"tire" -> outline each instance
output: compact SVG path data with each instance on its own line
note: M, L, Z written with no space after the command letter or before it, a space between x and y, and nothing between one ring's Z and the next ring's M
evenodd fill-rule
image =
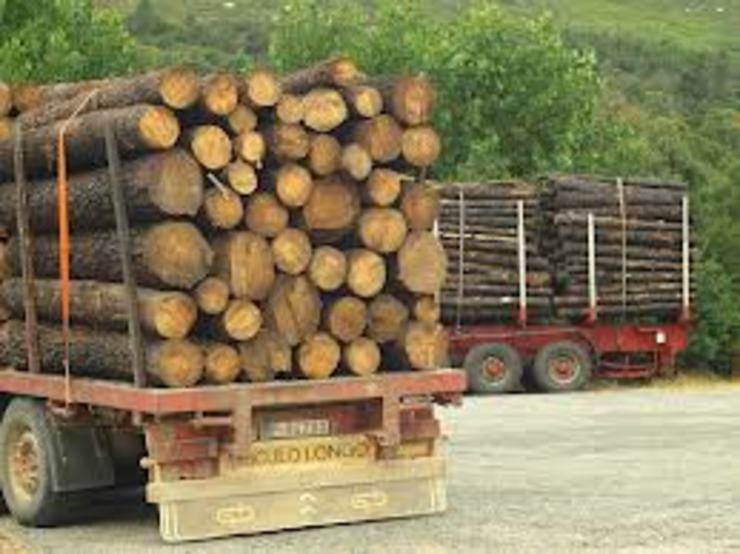
M570 392L580 390L586 385L590 378L593 368L593 361L588 351L580 345L571 341L559 341L545 345L536 355L532 368L532 378L538 389L544 392Z
M480 394L500 394L514 391L519 389L523 371L523 363L521 357L517 351L509 345L501 343L491 343L478 346L468 352L463 365L468 377L469 387L473 392Z
M25 398L14 398L6 410L0 429L0 474L3 496L10 512L17 521L24 525L38 527L54 526L62 522L62 516L70 510L64 494L54 492L52 488L51 468L53 452L51 447L52 435L51 424L47 417L46 410L41 402Z

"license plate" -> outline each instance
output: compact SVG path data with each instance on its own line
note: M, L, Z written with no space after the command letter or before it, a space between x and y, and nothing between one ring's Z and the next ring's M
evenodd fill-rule
M281 421L263 421L260 426L260 438L263 440L286 439L306 437L327 436L331 434L331 427L329 419L305 419L301 420Z

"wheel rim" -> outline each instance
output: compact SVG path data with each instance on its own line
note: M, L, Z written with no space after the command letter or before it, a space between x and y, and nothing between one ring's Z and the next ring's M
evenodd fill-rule
M15 496L25 501L30 501L38 491L40 478L40 448L37 438L30 429L25 428L18 433L9 449L8 467L9 467L8 477Z
M551 379L557 383L563 385L567 385L573 383L578 377L581 371L581 365L578 359L574 356L564 353L559 353L549 359L547 364L548 374Z
M499 382L504 380L508 371L505 362L496 356L488 356L481 364L481 373L485 379L491 382Z

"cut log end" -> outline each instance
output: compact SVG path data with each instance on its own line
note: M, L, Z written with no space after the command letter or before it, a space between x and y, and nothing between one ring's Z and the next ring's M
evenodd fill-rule
M411 229L415 231L422 231L431 230L440 213L440 203L439 192L434 188L421 183L414 183L405 189L403 195L401 205L401 209Z
M220 127L211 125L197 127L193 132L191 138L191 149L196 159L208 170L218 170L227 166L231 159L232 151L232 145L228 136Z
M307 338L303 343L298 350L297 356L299 369L302 375L310 379L325 379L331 376L335 371L339 365L341 354L341 349L336 340L326 333L317 333Z
M363 298L370 298L378 294L382 289L385 284L387 276L387 270L385 262L383 258L375 252L364 249L358 249L351 252L348 256L348 261L347 284L350 290L355 294Z
M422 296L415 301L413 309L414 317L421 322L430 324L439 322L441 317L441 306L434 296L429 295L427 296Z
M346 280L347 268L347 260L345 255L341 250L328 246L323 246L316 249L313 254L309 269L309 275L311 280L320 290L327 291L333 291L339 289Z
M311 139L308 157L308 164L311 170L318 176L327 176L339 170L341 165L342 149L341 145L337 139L331 135L323 134L317 134Z
M194 71L187 69L178 68L165 71L162 76L159 88L161 98L166 105L175 110L183 110L192 107L198 101L201 91L201 87L200 80Z
M265 69L260 69L252 72L246 77L246 83L247 87L246 94L250 103L258 107L268 107L275 106L279 101L282 95L282 87L279 79L273 72Z
M157 301L155 306L153 320L155 329L159 335L164 338L175 339L183 339L188 336L194 325L197 319L198 311L196 303L188 295L181 293L164 294Z
M388 207L395 203L401 192L402 188L402 182L401 175L395 171L384 168L378 168L373 170L369 177L364 190L365 195L370 202L380 207Z
M221 279L214 277L209 277L199 284L195 291L195 299L200 310L204 313L210 315L217 315L223 313L226 309L228 305L230 292L228 284Z
M244 161L254 165L259 169L262 165L262 161L266 154L267 148L265 140L262 134L256 131L245 131L236 138L234 142L234 149L238 156Z
M351 296L344 296L331 303L326 310L325 319L325 323L326 327L333 337L344 343L348 343L361 336L365 330L367 323L367 306L365 302L359 298Z
M430 370L440 368L447 361L448 336L443 326L439 324L430 324L415 321L408 325L403 336L403 349L410 366L414 369L421 370Z
M419 294L435 294L440 290L447 277L447 260L446 253L442 245L430 232L411 232L400 250L398 256L399 279L409 291Z
M412 165L421 168L425 168L429 167L435 163L439 157L441 152L441 141L437 132L431 126L422 126L418 127L413 127L405 130L402 139L402 153L405 160Z
M224 330L230 338L239 341L245 341L254 337L260 329L262 325L262 315L260 310L257 305L250 301L245 299L238 299L230 302L223 316L222 322Z
M271 249L266 239L254 233L241 231L231 233L217 241L215 247L216 252L215 267L215 274L229 284L232 295L238 298L249 298L255 300L263 300L268 296L275 280L275 270L273 257Z
M259 235L266 237L272 238L276 236L287 227L289 219L289 212L272 194L266 193L256 193L251 196L246 211L246 223L248 228Z
M248 131L254 130L257 126L258 122L258 118L256 114L252 109L245 105L239 103L235 108L228 116L227 119L231 131L238 135Z
M368 336L381 344L398 340L401 336L409 318L409 310L402 302L395 297L389 294L381 294L371 301L368 308Z
M320 323L321 301L318 291L304 275L299 276L281 276L277 281L271 292L266 305L266 320L269 327L281 335L290 346L296 346L307 337L316 332Z
M280 99L275 109L278 120L287 124L298 124L302 121L305 114L305 110L302 96L291 94L284 94Z
M244 216L244 210L241 198L237 193L230 189L214 187L208 190L205 196L204 209L207 219L214 228L219 229L232 229L241 223Z
M204 190L202 170L196 161L184 151L178 149L164 154L157 158L151 158L152 163L144 163L139 167L137 179L141 182L151 181L149 196L152 201L163 213L173 216L196 216L203 202ZM156 176L153 180L148 175Z
M403 130L394 118L387 114L383 114L366 121L362 122L357 128L355 132L355 140L367 150L373 160L383 163L388 163L398 158L402 150L402 141L404 134Z
M180 126L178 121L174 114L167 108L159 106L149 106L142 114L138 122L139 135L146 145L155 150L162 150L170 148L174 146L180 134Z
M408 125L419 125L429 122L436 100L436 92L427 78L421 75L404 77L396 81L393 87L391 105L393 114L401 121Z
M308 201L302 211L305 222L308 228L313 231L346 231L353 226L360 212L360 201L356 186L352 183L336 177L332 177L316 181Z
M10 140L13 136L14 128L13 122L11 118L4 117L0 117L0 141Z
M209 78L205 84L203 91L203 102L207 110L214 115L225 116L233 112L238 104L238 89L236 80L233 75L226 73L219 73Z
M373 87L367 86L357 86L348 88L347 94L350 99L350 102L355 113L361 117L368 118L372 118L377 116L383 111L383 99L379 90Z
M290 275L297 275L304 272L308 267L311 261L312 253L312 245L306 233L298 229L292 228L286 228L277 235L271 245L276 266L283 272Z
M213 261L213 253L209 245L195 226L185 222L167 222L156 226L148 231L145 238L143 255L146 266L159 280L168 285L175 287L189 289L206 277Z
M358 224L360 238L364 246L370 249L384 254L398 251L405 241L408 230L406 221L402 213L397 210L389 208L373 208L363 211Z
M263 327L253 339L239 344L239 350L243 373L250 382L260 382L271 381L279 374L291 373L292 367L292 351L290 345L277 332Z
M205 365L204 353L200 347L186 340L169 340L155 347L148 357L150 371L165 385L173 388L192 387L202 378Z
M241 160L236 160L228 165L226 169L226 179L233 190L243 196L247 196L253 193L258 188L258 176L253 166Z
M275 178L275 187L277 196L283 204L290 208L297 208L302 206L307 202L313 188L313 180L309 171L302 166L294 163L289 163L282 166L278 171Z
M358 144L353 143L344 147L341 157L341 164L344 170L356 181L361 181L367 178L371 171L373 164L372 159L366 150Z
M309 128L318 132L328 132L340 126L347 118L349 114L347 106L341 94L336 89L322 88L317 88L309 92L304 98L304 124Z
M306 157L310 148L310 138L308 134L301 125L283 124L279 124L268 131L268 140L271 152L279 161L290 160L300 160Z
M380 348L376 342L366 337L359 337L351 342L344 348L343 355L343 359L344 363L351 373L360 376L368 376L374 374L379 370L382 358Z
M241 359L237 349L229 345L221 343L216 343L206 347L205 360L205 379L208 383L224 385L234 382L240 374L242 367Z

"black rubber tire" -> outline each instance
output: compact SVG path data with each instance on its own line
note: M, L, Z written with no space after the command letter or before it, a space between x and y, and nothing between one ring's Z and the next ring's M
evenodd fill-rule
M69 508L65 495L52 491L51 467L53 452L51 446L53 441L51 426L44 406L41 402L25 398L16 398L11 401L4 415L0 431L0 474L3 496L10 512L17 521L23 525L37 527L47 527L57 525L65 519ZM26 497L18 494L11 482L9 458L12 454L14 444L24 433L30 433L36 441L38 456L38 483L33 494Z
M478 394L502 394L520 389L523 372L523 364L521 356L513 347L503 343L491 343L478 346L469 351L465 358L463 365L468 377L469 389ZM493 358L497 359L503 365L504 373L500 378L493 378L486 369L485 363Z
M532 378L538 389L544 392L570 392L580 390L589 382L593 368L593 361L591 355L584 347L573 341L558 341L546 345L540 349L535 358L532 368ZM559 378L551 373L550 364L557 358L569 359L573 364L573 376Z

